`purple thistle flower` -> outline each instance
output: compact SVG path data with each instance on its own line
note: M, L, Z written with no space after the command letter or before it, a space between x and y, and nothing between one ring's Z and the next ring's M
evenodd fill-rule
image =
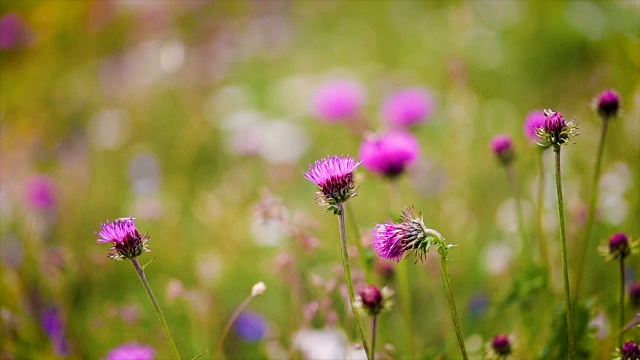
M367 138L362 142L359 153L360 158L364 167L373 172L381 174L389 178L394 178L402 174L408 166L414 163L418 158L420 150L417 139L410 133L403 131L392 131L382 135L375 135Z
M545 119L544 124L540 127L536 128L536 134L542 142L538 144L542 146L547 146L551 145L555 148L568 143L570 138L578 135L577 126L573 121L566 121L561 113L556 112L550 109L544 110Z
M0 50L10 49L18 46L26 40L26 36L27 28L21 16L16 13L11 12L5 14L0 17Z
M636 342L632 341L626 341L622 346L621 351L621 355L623 360L640 360L640 348Z
M107 222L101 225L101 230L95 234L99 236L98 243L112 243L111 251L107 256L115 260L125 260L134 258L142 254L142 252L149 252L150 248L146 244L149 238L146 234L141 234L137 229L134 222L134 218L130 217L115 219L112 223Z
M153 360L154 356L154 350L151 346L147 345L143 345L136 342L129 342L120 345L117 347L110 350L107 354L104 360Z
M513 142L510 136L503 134L496 136L492 138L491 143L491 148L494 153L498 158L504 165L508 164L514 159Z
M334 80L322 84L315 93L313 101L314 115L320 119L329 122L336 122L355 119L360 115L361 109L365 98L364 91L361 86L357 82L350 80Z
M259 314L250 311L246 311L239 315L234 324L234 328L238 336L242 339L248 342L255 342L261 340L267 332L267 324L265 319Z
M626 257L630 254L631 250L629 244L629 240L628 236L624 233L620 232L621 233L616 233L610 236L608 245L610 254L615 256L615 258L620 257L624 259Z
M526 118L524 125L524 131L527 138L534 143L538 142L539 139L536 133L536 129L542 127L545 121L545 116L543 112L539 110L534 110L529 113Z
M401 223L394 223L390 221L383 224L376 224L373 230L373 235L372 244L375 251L380 257L398 262L402 259L406 252L416 251L416 256L423 259L431 244L425 232L426 228L421 215L416 213L414 208L407 207L402 213L401 219Z
M44 210L53 208L56 205L57 201L55 185L53 179L45 175L35 175L28 180L26 187L26 196L28 204L33 208Z
M387 287L381 289L374 285L368 285L359 291L354 305L359 309L367 312L371 316L375 316L391 308L392 304L391 297L393 296L394 292Z
M304 174L305 178L317 185L319 189L316 199L321 206L328 205L334 207L341 203L345 203L348 199L357 195L354 180L353 172L360 163L348 156L329 156L325 158L315 162L315 164L309 166L309 171Z
M617 116L619 110L621 99L619 95L615 90L610 89L604 91L596 98L595 102L595 108L604 121Z
M510 340L508 336L503 334L499 334L494 337L491 342L491 345L495 353L500 356L508 356L511 352L511 347Z
M431 96L424 88L409 88L397 92L388 97L383 106L382 113L383 119L393 126L402 127L410 126L425 120L430 116L433 110L433 101Z
M630 301L631 305L635 308L636 307L640 307L640 282L636 281L633 281L629 286L628 294Z

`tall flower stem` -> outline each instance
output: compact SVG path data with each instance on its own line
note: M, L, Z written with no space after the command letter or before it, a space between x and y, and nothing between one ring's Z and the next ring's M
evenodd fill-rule
M544 160L545 148L540 148L538 159L539 177L538 181L537 204L537 219L539 227L539 245L540 257L550 277L552 275L553 271L549 257L549 253L547 245L547 238L544 223L544 207L545 181Z
M565 295L565 306L567 325L567 330L569 353L569 359L571 360L575 359L575 353L573 331L572 310L570 294L570 290L568 273L567 252L567 245L565 225L564 214L562 189L561 178L560 152L561 148L558 144L554 146L555 158L555 173L558 204L558 213L560 225L561 245L561 255L563 276L563 280Z
M463 359L467 360L468 358L461 330L456 306L454 298L451 284L449 267L447 257L441 257L442 271L443 280L446 294L457 339L461 354Z
M220 354L224 340L229 332L231 327L245 308L246 308L253 298L254 296L250 295L244 299L242 303L236 308L226 323L220 336L217 343L215 355L214 355L213 359L220 359Z
M606 118L602 120L601 131L598 148L592 183L588 213L587 223L585 229L585 236L579 255L575 288L575 292L576 296L579 296L584 270L585 263L590 241L592 229L595 222L596 210L596 204L598 199L599 189L599 183L601 170L601 166L604 149L605 140L609 121Z
M131 260L136 271L140 279L153 306L155 312L161 324L162 329L165 337L169 345L174 359L180 359L180 356L174 341L170 334L168 326L166 321L146 278L145 274L135 256Z
M363 331L363 325L358 310L354 307L355 299L355 293L352 280L348 256L346 240L345 219L345 207L344 203L338 203L339 213L339 227L342 261L347 284L350 303L350 307L356 320L356 324L367 358L369 358L369 349L367 341Z
M376 340L377 324L377 320L378 316L373 314L372 319L372 330L371 345L371 349L369 359L374 360L375 358L375 348Z
M524 226L524 218L523 214L521 201L517 187L516 181L515 171L511 162L506 167L508 182L513 196L515 201L517 218L518 220L518 228L519 232L522 242L522 248L521 255L523 259L525 264L529 262L530 256L526 256L529 249L529 245Z
M625 280L624 261L624 257L620 255L620 310L619 329L620 329L618 341L618 345L621 350L623 343L623 339L625 320L624 297L625 299Z
M361 259L366 281L369 285L373 283L372 267L367 254L366 250L363 245L361 239L362 239L358 225L352 209L350 206L347 210L351 224L349 225L355 230L353 230L356 240L356 245L358 249L359 255Z

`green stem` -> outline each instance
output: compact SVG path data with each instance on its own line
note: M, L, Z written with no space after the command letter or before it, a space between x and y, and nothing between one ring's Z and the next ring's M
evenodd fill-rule
M369 349L365 335L364 335L362 323L358 310L354 307L355 299L355 295L349 263L346 240L345 219L345 207L344 203L339 203L339 228L341 249L342 261L347 283L350 304L356 323L357 328L366 354L369 359Z
M624 307L625 285L624 259L624 258L621 254L620 259L620 317L619 321L620 329L618 343L620 349L622 349L625 320L625 314L624 316L625 311Z
M456 307L451 284L449 267L447 257L441 257L442 271L443 280L449 306L455 330L458 343L463 359L467 360L468 358L459 322L458 315Z
M518 222L518 228L519 232L522 242L522 246L521 255L525 264L529 262L531 256L528 256L529 249L528 238L527 240L524 224L524 218L522 208L522 206L517 188L516 183L515 171L512 164L506 166L508 181L513 196L516 203L516 211Z
M575 353L573 332L572 313L570 294L567 257L567 245L564 214L561 177L560 154L560 146L555 144L554 148L555 156L556 184L558 203L558 213L560 225L561 245L561 253L564 289L565 293L565 306L567 325L567 331L569 351L569 359L572 360L575 358Z
M539 226L539 243L540 257L545 267L549 273L549 278L552 274L552 270L547 244L547 239L544 224L544 216L543 218L544 206L545 183L544 174L545 176L544 167L544 154L546 149L542 148L539 151L538 164L539 168L539 172L537 200L537 218Z
M216 347L216 351L213 359L220 359L220 354L224 340L226 337L231 327L236 320L242 312L246 308L253 298L254 296L250 295L244 299L242 303L236 308L226 323L220 336Z
M358 249L359 255L361 259L364 271L367 284L373 284L373 280L372 269L371 263L368 258L367 252L362 243L361 239L362 239L359 228L357 224L357 221L353 213L353 211L350 206L347 210L351 224L350 225L354 230L354 235L356 239L356 245Z
M376 341L377 321L377 315L373 315L372 320L372 336L371 349L369 359L375 360L375 347Z
M157 302L149 285L144 272L136 258L134 256L131 260L136 271L154 308L154 310L161 324L162 329L165 337L170 347L174 359L180 359L180 356L174 341L171 336L167 323Z
M576 296L579 296L583 276L587 253L588 252L592 229L595 222L596 210L596 204L598 199L599 189L599 182L601 170L601 165L604 151L604 147L608 124L608 119L604 118L602 121L601 131L597 153L596 162L593 176L590 200L588 211L587 223L585 229L585 238L579 254L575 290Z

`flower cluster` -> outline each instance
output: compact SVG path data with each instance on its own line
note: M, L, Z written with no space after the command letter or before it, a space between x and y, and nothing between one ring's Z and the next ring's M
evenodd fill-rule
M134 218L130 217L116 219L111 223L108 221L101 225L101 230L95 234L100 238L96 241L99 243L112 243L108 257L117 260L125 260L134 258L140 255L144 252L149 252L150 249L146 243L150 237L145 234L141 234L137 229L134 222Z
M551 145L555 148L559 148L559 146L569 143L571 137L575 137L579 134L577 125L572 121L566 121L561 113L548 109L544 111L545 119L543 124L535 130L536 134L540 141L537 143L542 146L547 146Z
M353 172L360 163L347 156L330 156L315 162L313 166L309 165L309 171L304 174L305 178L317 185L320 191L316 192L318 204L322 206L328 205L330 210L336 211L338 205L357 195L357 188L355 185Z
M384 287L381 289L374 285L370 285L361 289L356 297L354 306L362 311L366 312L371 316L375 316L390 309L393 304L391 298L394 293L390 288Z

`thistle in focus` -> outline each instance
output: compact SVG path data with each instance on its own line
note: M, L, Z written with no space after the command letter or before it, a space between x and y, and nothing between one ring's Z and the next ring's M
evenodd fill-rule
M357 195L357 188L355 185L353 171L361 164L348 156L329 156L316 162L309 166L309 171L304 174L305 178L317 185L319 190L316 194L316 200L320 206L328 206L327 211L333 211L335 215L339 213L338 205Z
M603 120L607 120L618 116L621 100L619 94L615 90L609 89L599 94L594 101L594 108L598 113Z
M390 288L384 287L381 289L374 285L370 285L363 288L359 291L354 306L360 310L365 312L370 316L376 316L383 312L387 311L392 307L393 303L391 299L394 293Z
M578 135L579 134L577 124L573 121L566 121L561 113L548 109L544 111L545 118L544 122L540 127L536 128L535 132L540 141L537 143L541 146L552 146L556 149L563 145L570 143L570 139Z
M612 234L606 243L598 248L599 253L608 261L615 259L619 259L623 260L630 255L638 253L640 242L638 239L631 239L623 232Z
M152 250L146 244L149 238L148 234L141 234L136 228L133 217L125 217L114 220L111 224L109 221L101 225L101 230L95 234L100 238L96 241L99 243L112 243L108 257L117 260L125 260L132 259L140 255L144 252L148 252Z
M433 243L433 237L428 237L422 216L412 207L407 207L402 212L400 224L389 221L383 224L376 224L373 230L373 237L372 244L376 252L380 257L398 262L408 253L414 252L417 258L424 260L426 254Z

